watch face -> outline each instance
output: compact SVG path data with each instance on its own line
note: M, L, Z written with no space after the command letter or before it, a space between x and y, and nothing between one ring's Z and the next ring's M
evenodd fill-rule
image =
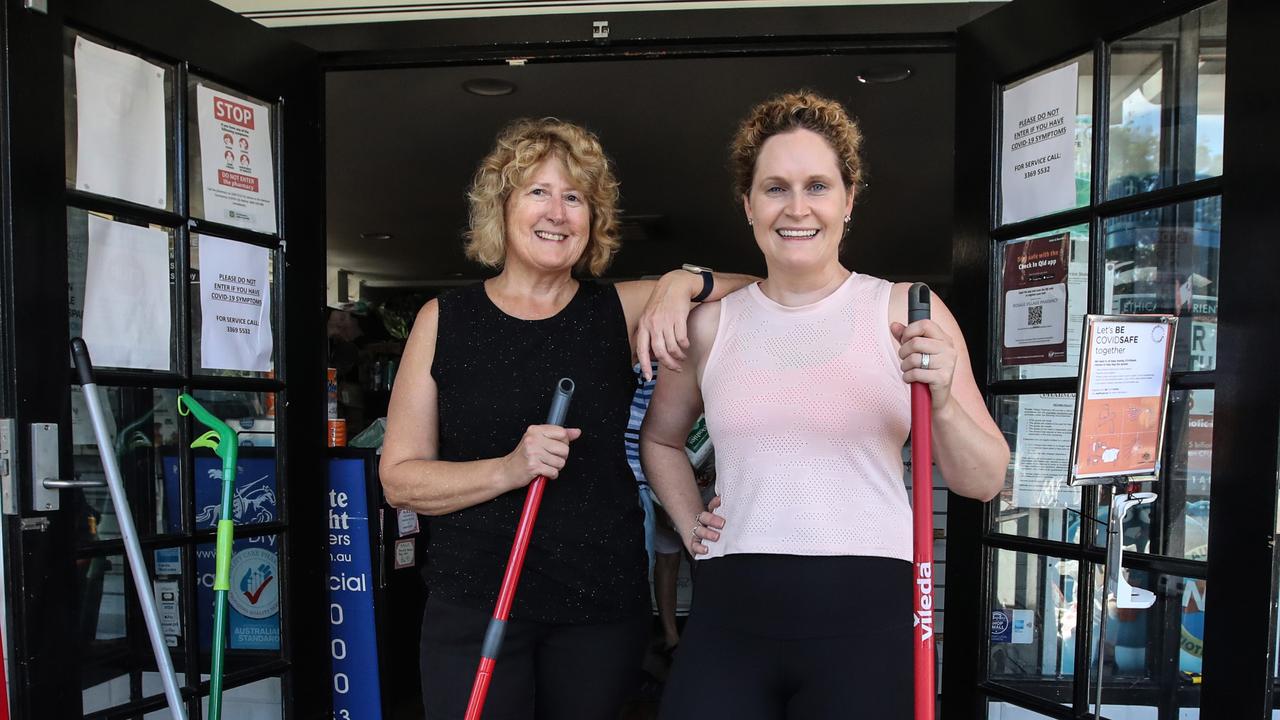
M694 264L686 263L682 265L682 269L692 273L699 274L712 271L710 269Z

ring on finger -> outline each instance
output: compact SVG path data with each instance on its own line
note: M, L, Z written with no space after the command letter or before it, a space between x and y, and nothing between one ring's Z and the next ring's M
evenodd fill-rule
M703 526L700 522L691 529L691 534L693 542L699 542L702 538L697 534L697 530L703 527Z
M921 360L920 365L921 369L929 369L931 361L931 355L928 353L921 353Z

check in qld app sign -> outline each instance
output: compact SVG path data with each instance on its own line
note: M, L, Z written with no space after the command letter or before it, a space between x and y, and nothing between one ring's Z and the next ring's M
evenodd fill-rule
M279 559L276 535L239 538L234 541L230 572L228 647L233 649L278 650L280 646L279 603ZM239 457L233 497L233 519L237 527L274 521L277 517L275 458ZM215 456L197 456L195 463L196 528L215 528L220 516L222 479L221 460ZM213 586L215 570L215 545L211 541L196 548L196 568L198 579L199 635L201 650L208 650L211 645L213 617ZM167 526L172 533L180 530L179 480L177 458L166 458L164 463Z

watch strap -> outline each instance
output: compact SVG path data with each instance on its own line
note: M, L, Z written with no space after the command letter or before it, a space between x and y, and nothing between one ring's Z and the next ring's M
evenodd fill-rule
M703 285L702 289L696 296L692 298L692 302L699 303L705 301L710 294L714 286L713 273L708 270L704 270L699 273L702 277L703 281Z

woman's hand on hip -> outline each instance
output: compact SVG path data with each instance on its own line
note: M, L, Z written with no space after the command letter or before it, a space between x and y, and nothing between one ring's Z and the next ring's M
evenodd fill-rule
M904 326L901 322L891 322L890 331L900 344L898 352L904 382L911 383L919 382L927 384L931 390L933 410L943 409L949 399L958 356L954 340L932 319L923 319Z
M565 466L569 453L569 444L580 436L582 431L577 428L567 428L555 425L533 425L528 427L515 449L503 458L502 473L508 489L516 489L527 485L540 475L553 480Z
M720 507L721 501L718 494L708 503L705 510L698 512L694 518L691 528L684 538L684 543L691 556L704 555L710 551L709 543L717 542L720 537L720 531L725 527L725 519L713 511Z

